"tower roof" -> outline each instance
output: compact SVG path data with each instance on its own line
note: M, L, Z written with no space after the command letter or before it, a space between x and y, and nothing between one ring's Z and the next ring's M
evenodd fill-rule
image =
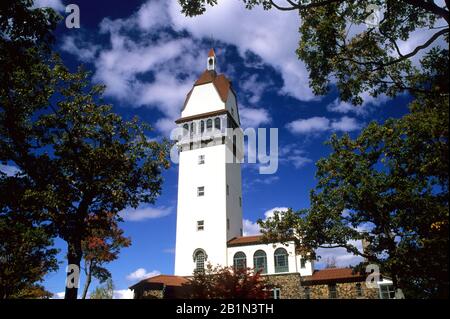
M209 83L212 83L216 89L222 101L226 102L228 96L229 90L233 90L230 81L225 75L221 74L218 75L215 71L211 71L205 70L200 76L194 84L192 89L187 95L183 108L185 107L191 95L193 88L196 86Z
M215 52L213 48L212 48L209 50L208 57L212 57L215 56Z

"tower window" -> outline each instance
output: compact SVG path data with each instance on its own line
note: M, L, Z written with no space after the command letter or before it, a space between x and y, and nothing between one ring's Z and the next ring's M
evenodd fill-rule
M203 133L205 129L205 123L202 119L200 123L201 129L201 133Z
M229 195L229 186L227 183L226 188L226 194Z
M198 160L198 164L201 165L205 163L205 155L199 155Z
M241 227L240 230L240 236L243 236L243 231Z
M227 219L227 230L231 229L230 228L230 221L228 217Z
M239 197L239 206L242 207L242 199L243 198Z
M279 248L275 250L274 254L275 272L278 273L283 272L287 272L289 271L288 262L288 254L285 248Z
M207 131L208 130L212 130L212 119L208 119L206 122Z
M203 186L201 186L197 188L197 195L200 196L204 196L205 191L205 187Z
M216 117L218 118L215 118L214 123L215 130L216 129L220 130L221 128L220 118Z
M191 135L195 134L196 128L196 126L194 122L193 121L190 125L190 131Z
M203 231L204 229L204 220L199 220L201 221L197 221L197 231Z
M194 253L194 261L196 265L195 270L195 271L199 272L203 272L205 268L205 262L207 258L206 253L201 249L197 249Z

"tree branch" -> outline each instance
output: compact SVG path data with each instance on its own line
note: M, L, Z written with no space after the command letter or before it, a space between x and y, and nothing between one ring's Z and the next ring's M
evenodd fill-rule
M270 0L271 5L277 9L282 11L303 10L312 9L314 8L326 6L337 2L343 2L343 0L325 0L320 2L316 2L305 5L300 4L295 2L291 0L287 0L287 2L292 6L288 7L284 7L277 4L272 0Z
M442 35L443 35L449 32L449 28L447 28L437 32L423 44L416 47L414 50L407 54L401 56L397 59L391 61L382 65L372 71L376 71L378 70L397 63L410 58L417 54L420 50L424 49L431 45L434 41Z
M439 16L443 18L449 23L449 11L445 10L444 8L440 7L437 5L432 1L411 0L402 0L405 2L413 6L424 9L426 11L430 12Z

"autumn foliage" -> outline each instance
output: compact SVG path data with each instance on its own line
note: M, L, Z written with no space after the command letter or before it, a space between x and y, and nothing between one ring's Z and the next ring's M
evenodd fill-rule
M203 272L195 272L194 277L185 286L189 292L189 297L195 299L266 299L270 297L271 293L271 288L265 277L261 276L260 272L254 272L251 268L239 269L235 269L232 267L224 267L218 266L214 267L209 263Z

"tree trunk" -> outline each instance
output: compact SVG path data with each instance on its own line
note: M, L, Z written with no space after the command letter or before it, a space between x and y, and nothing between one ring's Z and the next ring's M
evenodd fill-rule
M85 264L88 264L87 268L86 279L85 285L83 291L81 299L86 299L86 297L88 290L89 287L92 279L92 262L88 262Z
M77 299L80 270L80 267L82 255L81 240L74 240L73 243L68 243L68 265L76 266L76 270L78 273L75 278L75 285L69 289L68 281L72 281L74 274L73 272L67 272L67 276L65 292L65 299Z

